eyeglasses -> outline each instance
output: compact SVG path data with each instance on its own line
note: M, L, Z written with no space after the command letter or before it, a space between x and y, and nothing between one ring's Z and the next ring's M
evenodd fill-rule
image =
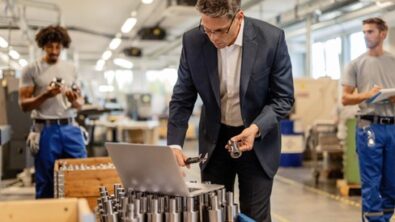
M232 18L230 25L226 28L218 29L213 31L207 30L201 23L201 19L199 25L199 30L203 33L204 33L209 36L210 34L219 36L224 35L229 33L231 27L236 16L239 11L237 11Z

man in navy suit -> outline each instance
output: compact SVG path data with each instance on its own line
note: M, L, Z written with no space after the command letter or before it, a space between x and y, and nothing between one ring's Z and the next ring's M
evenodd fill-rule
M182 153L182 149L189 120L198 94L201 98L203 103L199 127L199 152L203 155L208 154L208 161L201 165L201 172L202 180L225 185L227 191L233 191L236 173L239 179L240 203L241 212L258 221L271 221L270 212L270 198L274 176L279 166L281 140L278 121L289 113L294 102L292 73L291 65L283 31L262 21L246 17L240 7L240 0L198 0L196 6L201 15L200 26L187 32L183 35L183 46L177 80L170 103L168 130L168 142L180 166L185 166L186 156ZM237 142L243 155L236 159L232 159L225 147L229 140Z

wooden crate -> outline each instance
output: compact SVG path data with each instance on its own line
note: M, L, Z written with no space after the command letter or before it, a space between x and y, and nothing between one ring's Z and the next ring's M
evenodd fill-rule
M86 200L73 198L69 198L67 199L55 199L14 201L0 202L0 221L5 222L27 222L25 221L34 222L52 221L61 222L95 222L95 216L89 208Z
M337 187L341 196L360 196L361 194L361 185L359 184L352 184L348 183L344 180L337 180Z
M98 158L74 159L60 159L55 162L54 173L54 183L55 197L69 197L86 198L91 209L94 209L96 205L96 200L99 196L99 186L106 186L109 192L109 193L113 193L113 184L121 183L121 181L116 170L117 169L106 169L86 170L64 171L59 170L60 166L64 164L65 162L69 165L80 165L82 164L88 166L111 163L111 159L108 157L102 157Z

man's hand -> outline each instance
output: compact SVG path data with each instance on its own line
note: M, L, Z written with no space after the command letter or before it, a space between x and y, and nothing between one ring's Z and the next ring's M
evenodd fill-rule
M389 97L388 99L391 103L395 103L395 96L391 96L393 97Z
M366 99L368 99L372 97L378 93L382 88L376 85L374 87L367 92L366 91L365 97L366 95Z
M62 91L62 87L54 85L55 86L48 86L47 88L47 92L46 90L45 95L48 99L49 98L53 97L61 93Z
M241 152L253 150L253 147L254 141L259 131L259 129L257 125L256 124L252 124L251 126L245 129L238 135L231 138L232 141L237 142L239 148Z
M67 90L65 93L65 95L70 103L72 103L77 100L79 96L78 92L76 92L71 90Z
M183 153L182 150L175 148L171 148L172 152L176 159L178 164L180 167L184 167L187 166L189 169L189 165L187 165L186 166L185 162L187 158Z

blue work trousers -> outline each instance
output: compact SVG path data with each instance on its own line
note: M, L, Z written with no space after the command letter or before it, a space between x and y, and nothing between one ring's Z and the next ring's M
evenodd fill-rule
M362 127L358 127L356 136L357 150L359 161L361 180L362 204L362 221L377 222L388 222L394 213L395 201L395 125L372 124Z
M53 181L54 177L54 164L57 159L66 158L86 158L86 151L81 130L78 126L70 124L64 125L52 124L50 125L45 125L41 132L39 147L40 147L39 151L35 157L35 166L36 198L52 198L54 195L54 185Z

